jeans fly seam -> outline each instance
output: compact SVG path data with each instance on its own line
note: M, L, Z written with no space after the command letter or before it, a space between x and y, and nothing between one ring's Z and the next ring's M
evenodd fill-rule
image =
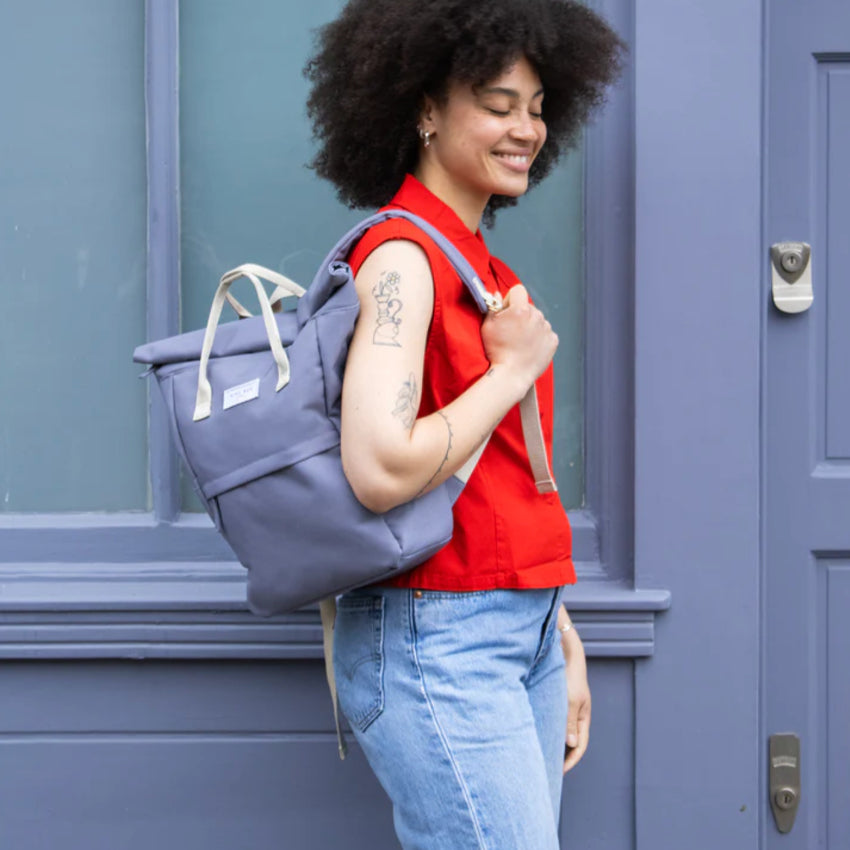
M543 631L537 653L527 674L523 677L523 681L527 683L546 657L551 649L550 637L550 633L554 631L553 620L556 620L557 616L562 588L560 587L555 590L553 600L547 613L544 623Z
M470 793L454 757L443 729L437 718L435 710L426 686L424 673L419 660L417 646L417 634L412 593L409 597L410 620L412 625L412 639L411 644L414 662L421 684L422 694L428 706L428 710L453 771L461 789L479 842L479 850L487 850L487 846L472 802Z

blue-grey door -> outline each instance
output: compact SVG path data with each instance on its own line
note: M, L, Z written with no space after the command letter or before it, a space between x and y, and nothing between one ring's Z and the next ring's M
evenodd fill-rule
M763 411L765 536L764 583L764 737L794 731L801 739L802 790L796 822L790 834L779 834L764 793L764 846L771 850L844 850L850 846L850 454L850 4L843 0L772 0L767 5L766 250L773 243L790 240L811 243L814 301L809 311L786 315L767 302L765 407ZM765 782L768 758L764 750Z

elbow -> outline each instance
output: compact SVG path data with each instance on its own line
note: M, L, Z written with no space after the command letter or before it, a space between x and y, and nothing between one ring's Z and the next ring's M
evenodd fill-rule
M395 478L385 471L373 468L367 471L351 468L344 462L343 467L346 478L358 502L370 511L376 514L382 514L403 503L409 499L401 490Z
M355 495L359 502L366 508L373 513L378 514L383 514L402 503L402 502L394 498L391 493L384 491L364 491L361 493L355 490Z

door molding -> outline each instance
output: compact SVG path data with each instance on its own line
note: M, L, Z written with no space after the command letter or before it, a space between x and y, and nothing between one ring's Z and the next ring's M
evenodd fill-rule
M760 374L762 335L762 99L763 3L759 0L673 0L635 6L635 117L636 134L635 345L635 584L670 588L676 603L658 623L655 655L636 665L636 845L637 849L687 847L698 850L759 847L759 749Z

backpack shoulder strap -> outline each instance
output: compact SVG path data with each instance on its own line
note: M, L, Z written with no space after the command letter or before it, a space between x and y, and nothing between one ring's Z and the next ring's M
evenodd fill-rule
M335 262L344 261L356 241L370 228L375 225L393 218L402 218L408 220L428 235L444 254L469 290L479 308L483 313L501 308L501 299L487 290L480 278L461 252L438 229L422 218L405 210L391 209L376 213L361 221L347 232L332 249L323 265L326 267Z

